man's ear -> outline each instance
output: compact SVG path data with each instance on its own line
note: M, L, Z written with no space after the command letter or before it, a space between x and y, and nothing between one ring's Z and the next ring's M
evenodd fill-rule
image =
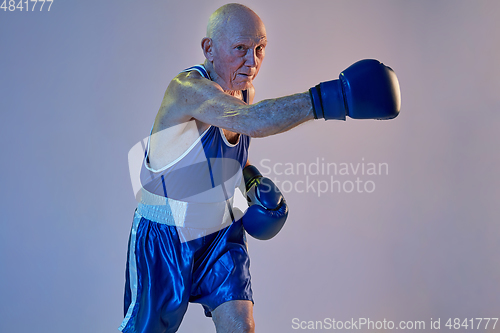
M208 61L212 62L214 57L213 54L213 42L211 38L206 37L204 38L203 38L201 42L201 46L205 56Z

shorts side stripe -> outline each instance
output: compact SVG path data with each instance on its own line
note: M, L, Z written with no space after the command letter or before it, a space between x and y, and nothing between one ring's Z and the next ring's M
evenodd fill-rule
M126 315L121 325L118 329L121 331L125 328L131 317L137 300L137 287L138 283L136 259L135 250L136 241L137 237L137 231L139 223L142 217L135 211L133 224L131 232L131 238L129 250L129 263L128 261L129 269L129 274L131 293L131 303L129 307Z

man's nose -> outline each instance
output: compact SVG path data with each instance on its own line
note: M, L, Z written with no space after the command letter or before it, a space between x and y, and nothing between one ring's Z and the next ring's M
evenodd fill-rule
M250 67L256 67L256 53L254 49L249 48L247 51L246 57L246 61L245 64Z

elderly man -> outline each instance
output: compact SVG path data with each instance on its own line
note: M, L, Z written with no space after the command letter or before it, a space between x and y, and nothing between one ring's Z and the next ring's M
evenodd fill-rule
M346 115L355 118L390 119L398 115L400 106L399 87L393 70L374 60L364 60L353 65L340 74L340 79L322 83L306 92L252 104L255 92L252 82L258 73L264 57L267 42L264 24L252 10L240 4L227 4L218 9L209 19L206 36L201 43L205 58L204 64L188 68L176 76L168 86L152 129L141 173L142 196L134 217L127 260L125 300L125 318L119 330L126 333L160 333L177 331L189 302L202 304L207 316L212 316L217 332L254 332L253 305L245 231L259 239L270 239L281 229L287 214L286 202L277 188L247 161L250 137L264 137L286 131L306 121L320 118L345 120ZM242 217L232 205L234 190L240 184L242 171L250 208Z

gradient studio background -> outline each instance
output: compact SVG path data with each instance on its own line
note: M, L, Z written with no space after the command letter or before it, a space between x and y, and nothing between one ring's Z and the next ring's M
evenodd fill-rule
M309 320L365 318L376 320L410 321L453 318L500 317L499 135L500 82L499 1L243 1L261 16L267 27L269 44L265 61L255 82L258 100L304 91L321 81L337 78L339 72L361 58L377 58L394 68L400 80L403 100L401 116L392 121L311 122L280 136L253 140L249 156L254 164L277 165L278 173L285 170L276 163L314 163L317 159L330 163L388 163L389 174L361 176L360 180L375 182L374 193L285 193L291 212L284 230L271 242L249 240L257 332L293 332L291 319ZM0 239L0 332L101 333L116 332L122 320L122 298L127 241L136 202L131 189L127 161L128 150L148 133L169 80L184 68L204 61L200 46L208 16L224 1L71 1L55 0L50 12L0 12L0 105L2 216ZM179 332L213 332L213 325L199 305L191 305ZM281 182L305 181L305 175L270 175ZM357 180L353 174L334 178L343 182ZM312 181L330 180L329 175L310 176Z

